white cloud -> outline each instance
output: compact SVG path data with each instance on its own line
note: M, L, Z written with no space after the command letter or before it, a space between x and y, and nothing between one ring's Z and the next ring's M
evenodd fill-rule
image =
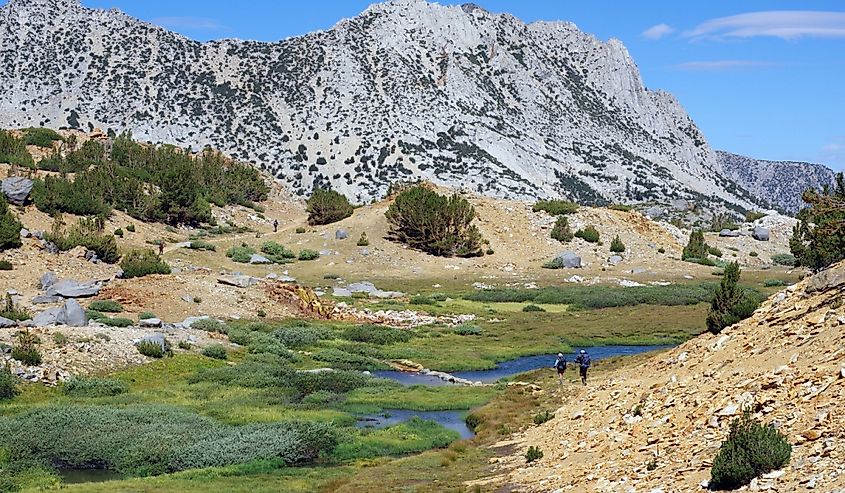
M184 29L199 30L220 30L226 28L220 22L214 19L204 17L182 16L172 16L170 17L160 17L150 20L151 23L174 30Z
M692 39L711 38L721 39L730 38L746 38L763 36L787 39L796 39L802 37L825 37L830 38L845 37L845 12L827 11L760 11L713 19L700 24L690 31L685 32L684 36Z
M701 71L723 71L737 69L743 69L766 68L776 66L770 62L747 60L715 60L713 61L691 61L673 65L673 68L682 70Z
M822 147L819 156L819 161L835 169L845 170L845 136L840 136L838 137L834 137L832 141Z
M642 32L642 36L648 39L653 40L657 40L674 32L676 32L674 28L664 23L662 23L653 26L646 30Z

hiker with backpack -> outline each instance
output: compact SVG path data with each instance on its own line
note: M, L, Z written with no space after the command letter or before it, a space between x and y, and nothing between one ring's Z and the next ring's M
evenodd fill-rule
M567 361L562 353L558 353L557 358L554 364L554 368L556 369L559 380L560 385L563 385L563 379L564 373L567 367Z
M585 350L581 350L579 354L575 359L575 363L579 365L581 380L583 385L587 385L587 372L591 364L591 360L589 355Z

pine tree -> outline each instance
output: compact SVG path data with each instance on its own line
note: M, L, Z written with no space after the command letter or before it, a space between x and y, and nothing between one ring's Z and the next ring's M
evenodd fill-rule
M557 219L553 228L550 234L551 238L555 239L563 243L567 243L572 240L574 236L568 224L568 220L565 216L561 215Z
M20 247L22 243L20 236L20 232L22 225L9 209L7 202L4 195L0 192L0 251L8 249Z
M704 240L704 236L702 230L693 230L690 236L688 244L683 250L682 257L683 260L696 259L706 259L708 255L708 248Z
M726 327L736 323L750 316L760 303L756 298L742 289L738 284L741 273L738 262L732 262L725 267L721 283L716 289L706 321L708 329L712 334L718 334Z
M621 253L625 251L625 246L618 235L611 241L610 251L614 253Z
M795 257L797 265L804 266L817 271L845 258L845 178L839 173L833 190L826 189L821 193L811 190L805 192L801 198L810 206L801 211L798 216L799 222L795 227L790 242L790 250Z

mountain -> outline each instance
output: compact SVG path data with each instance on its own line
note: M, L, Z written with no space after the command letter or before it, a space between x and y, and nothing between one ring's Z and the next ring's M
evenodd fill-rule
M717 150L717 156L726 176L748 191L761 203L773 208L789 213L796 213L805 206L801 198L802 193L809 189L821 190L826 186L833 186L836 173L825 165L801 162L761 160Z
M381 196L391 182L419 178L506 198L566 197L586 202L663 202L677 197L737 209L753 207L753 198L729 180L700 130L670 94L645 88L637 67L620 41L602 42L566 22L525 23L508 14L493 14L475 5L443 6L419 0L398 0L371 6L358 16L340 21L331 29L271 43L227 39L203 44L117 12L84 8L75 0L12 0L0 9L0 127L40 126L131 130L137 139L195 146L211 145L272 172L297 194L307 194L314 185L329 185L361 202Z

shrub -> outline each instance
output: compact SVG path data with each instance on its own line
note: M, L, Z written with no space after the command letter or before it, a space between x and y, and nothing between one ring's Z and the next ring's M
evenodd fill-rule
M572 240L574 236L569 226L567 218L563 216L559 216L556 221L554 226L550 234L551 238L557 240L562 243L566 243Z
M585 241L591 243L595 243L599 242L600 235L596 228L591 225L589 225L584 228L577 231L573 236L581 238Z
M750 253L749 251L749 256L752 257L758 257L759 253L755 251L751 251Z
M45 239L55 244L60 251L68 251L78 246L82 246L95 252L100 260L107 263L116 263L120 258L115 235L101 233L102 219L86 219L82 218L71 228L65 232L61 232L60 222L56 222L51 233L45 235Z
M694 284L674 284L666 286L617 287L601 286L566 286L535 289L495 289L475 291L465 296L467 300L489 303L504 302L546 304L560 304L569 305L577 309L596 309L626 306L636 306L642 304L668 306L691 305L703 302L709 302L713 299L714 285L709 283Z
M554 216L560 215L571 214L577 212L579 206L576 203L564 200L541 200L535 203L532 208L534 212L544 211Z
M377 359L347 352L337 348L327 348L314 352L311 357L315 360L325 362L331 365L332 368L337 368L347 370L368 370L370 371L388 369L387 365Z
M785 286L786 282L781 279L766 279L763 283L765 287L776 287Z
M101 312L115 313L122 312L123 308L121 304L113 300L94 300L89 304L88 309Z
M410 298L409 303L415 305L435 305L436 303L434 300L427 296L423 295L415 295Z
M165 262L153 251L149 249L131 250L125 255L120 264L126 278L130 278L141 277L152 274L169 274L171 271L169 265Z
M357 325L349 327L342 332L341 337L347 340L361 342L378 345L385 345L408 341L413 337L413 333L408 330L377 325L371 325Z
M613 210L627 212L633 210L633 207L629 205L619 204L612 204L607 206L608 209Z
M11 294L7 292L5 298L5 300L0 311L0 316L15 321L21 321L30 319L31 315L28 310L15 304Z
M19 233L23 226L14 214L10 210L4 194L0 193L0 251L19 247L23 244Z
M366 232L362 232L357 242L357 246L362 247L370 246L369 245L369 241Z
M121 237L121 239L124 235L123 230L120 228L118 228L114 230L113 235L117 237Z
M167 343L164 348L158 343L154 341L147 340L143 340L136 345L139 353L146 356L154 358L162 358L167 352Z
M227 354L226 350L224 346L220 344L210 344L203 349L202 354L207 357L215 359L224 360L227 358Z
M483 422L483 418L477 414L469 413L465 419L465 423L471 431L476 432L480 426Z
M708 246L707 249L709 254L714 256L720 258L723 256L723 252L718 248L714 246Z
M95 321L99 321L102 319L108 318L106 315L100 312L93 310L86 310L86 316L90 319Z
M10 399L14 397L18 394L17 383L18 385L18 379L12 374L8 365L3 365L0 369L0 401Z
M273 354L290 360L295 359L296 355L292 352L271 334L254 331L249 333L246 341L250 353L258 354L263 353Z
M745 215L745 221L750 223L758 220L762 218L767 216L767 214L762 212L752 211L748 211Z
M0 129L0 162L4 162L25 167L33 167L33 160L31 155L27 150L23 139L13 136L11 132Z
M820 270L845 258L845 228L841 227L845 219L845 176L841 173L837 173L834 186L820 193L809 189L802 196L803 201L809 205L798 213L799 223L794 227L792 236L790 240L790 251L796 257L796 266L804 266L816 271Z
M496 252L491 248L488 248L485 252L486 255L492 255Z
M62 392L66 395L73 397L105 397L114 396L128 392L128 386L124 382L114 379L86 377L73 377L64 383L62 387Z
M665 248L661 247L659 247L657 251L661 254L665 254L666 251Z
M295 232L298 234L302 234L306 233L306 228L300 226L295 229Z
M189 351L191 350L193 346L191 342L187 340L180 340L177 345L178 348L184 350Z
M690 261L692 259L706 259L708 255L708 246L705 244L703 231L699 230L693 230L689 238L687 246L684 247L682 254L682 260Z
M480 232L472 222L476 214L473 206L464 198L454 193L451 197L442 196L424 186L415 186L401 192L390 206L385 214L390 226L389 235L394 240L432 255L448 257L454 256L469 257L481 255L483 245Z
M6 260L0 260L0 270L7 271L13 270L13 266L12 266L11 262L10 262Z
M305 261L317 260L320 256L319 252L314 250L308 249L304 249L299 252L298 260Z
M261 250L269 259L275 263L283 263L288 260L296 258L297 256L293 251L274 241L266 241L261 246Z
M143 320L156 318L156 316L153 312L141 312L138 316L138 320Z
M311 196L307 201L308 224L313 225L321 225L330 224L346 218L352 215L353 211L353 207L345 196L333 190L327 190L315 188Z
M32 145L44 148L51 148L54 141L64 141L64 138L55 131L47 128L28 128L23 130L24 141L26 145Z
M756 298L742 289L738 284L741 272L737 261L726 265L721 283L716 289L706 321L708 330L715 334L720 333L724 328L740 321L750 316L758 306L759 302Z
M224 334L228 334L229 327L225 324L215 319L211 318L202 318L195 321L191 324L191 329L202 330L208 332L214 332Z
M463 324L454 328L453 331L456 335L467 336L477 336L483 334L483 329L473 324Z
M204 251L216 251L216 246L210 242L199 240L194 240L189 243L188 248L190 249Z
M445 293L433 293L428 296L434 301L437 302L442 302L447 301L448 297Z
M135 225L131 223L125 227L126 231L134 233L136 231L135 226Z
M230 258L235 262L242 263L249 263L250 259L253 254L257 253L255 249L251 247L244 243L243 242L240 246L232 247L227 250L226 256Z
M787 266L795 266L796 262L796 258L792 254L784 253L779 253L781 254L776 254L771 257L773 262L778 265Z
M108 317L104 317L96 320L96 321L105 325L113 327L128 327L133 325L134 321L130 319L121 317L116 317L112 318Z
M610 251L616 253L621 253L625 251L625 246L621 240L618 235L612 240L610 247Z
M754 478L773 470L779 469L788 464L791 456L791 446L784 435L771 426L761 424L751 416L750 411L745 410L742 415L734 420L731 424L728 437L722 445L712 464L710 486L717 489L734 489L748 484Z
M273 334L281 343L290 348L300 348L312 345L322 339L334 339L334 334L331 330L315 327L310 327L306 325L292 325L294 326L283 327L276 329Z
M60 332L54 332L52 336L54 343L58 346L63 346L67 343L69 339L68 338L64 333Z
M34 344L18 344L12 347L11 354L12 358L19 361L24 364L30 366L36 366L42 363L42 358L40 353Z
M549 421L555 417L554 413L548 410L542 412L533 416L533 421L536 425L540 425L544 423Z
M544 312L547 311L543 308L539 306L532 304L531 304L524 306L522 309L523 312Z
M526 463L530 463L543 458L543 453L541 449L535 446L529 446L529 447L525 454Z

